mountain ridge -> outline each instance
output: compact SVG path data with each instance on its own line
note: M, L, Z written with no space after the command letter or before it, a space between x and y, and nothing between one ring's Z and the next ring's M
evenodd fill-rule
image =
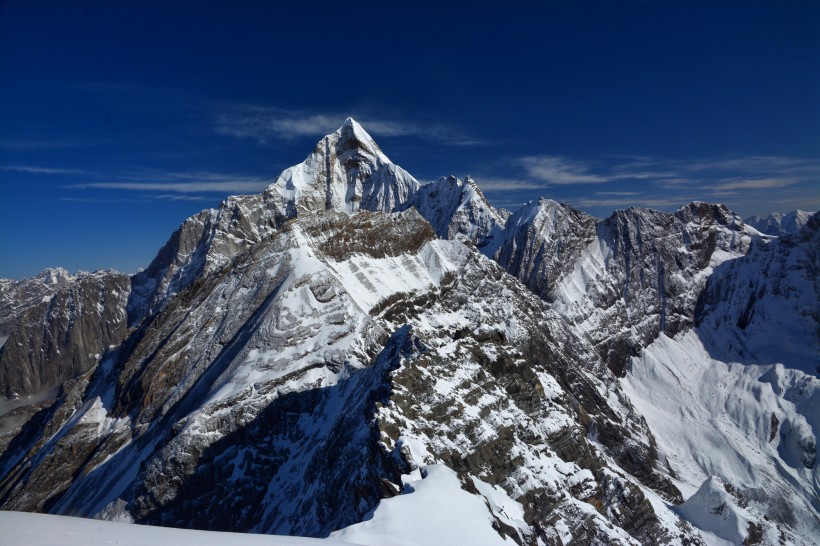
M768 362L744 352L746 376L733 376L738 354L716 354L722 340L734 336L747 345L755 328L764 328L773 309L783 316L806 316L799 332L810 332L818 317L801 312L816 282L816 214L797 237L764 238L724 206L693 202L670 214L632 207L602 220L544 198L511 213L492 207L473 180L450 177L422 185L392 162L352 118L338 130L322 139L304 162L285 170L262 194L233 197L184 221L147 269L131 277L106 271L95 275L104 282L74 287L60 309L75 309L76 319L61 324L39 310L32 320L16 323L14 347L51 331L85 349L88 331L114 327L104 351L73 369L45 350L40 369L68 370L54 399L12 410L8 432L0 434L0 505L5 509L48 511L183 527L321 536L366 519L384 498L410 493L404 487L438 464L451 468L465 491L485 501L497 536L523 543L701 544L727 531L698 511L670 509L696 493L699 484L729 483L722 498L744 523L730 535L776 543L782 536L803 544L820 525L811 496L817 494L816 432L819 422L812 392L820 392L816 377L790 360ZM663 423L712 410L697 388L671 379L704 352L716 360L712 373L736 384L746 409L722 419L720 433L749 437L763 444L732 442L710 454L715 480L689 460L699 456ZM739 456L759 460L761 470L743 483L729 463ZM689 411L660 419L652 387ZM779 420L776 433L748 427L770 415ZM3 346L0 361L20 362L20 353ZM521 518L513 520L500 507L521 504ZM110 304L74 306L73 301L99 301L116 291ZM74 282L58 271L37 281ZM758 279L747 289L733 285L733 278ZM759 497L754 487L778 492L770 500ZM807 515L805 524L788 516L788 509ZM695 420L705 435L715 425ZM766 391L755 399L744 394L755 388ZM749 300L763 290L774 298ZM13 384L0 374L0 387Z

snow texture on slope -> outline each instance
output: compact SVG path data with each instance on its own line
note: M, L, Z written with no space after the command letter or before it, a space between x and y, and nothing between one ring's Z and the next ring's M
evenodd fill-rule
M496 532L492 525L494 520L483 497L471 494L461 488L461 484L455 472L443 465L429 465L418 470L419 478L404 481L406 494L384 500L370 517L361 522L331 534L330 538L359 544L377 546L387 544L398 546L444 546L456 544L468 544L478 546L499 546L516 544L510 539L506 539Z
M726 540L811 542L817 531L817 387L811 341L817 339L817 227L775 240L747 226L723 206L693 203L672 214L629 208L601 222L548 199L529 203L511 216L492 208L472 181L448 178L423 186L392 164L358 124L351 120L321 141L306 161L284 172L262 195L230 197L218 208L187 219L147 270L132 278L126 332L123 297L119 300L123 337L62 385L55 399L16 409L10 432L0 435L0 506L203 529L327 536L331 531L362 522L377 532L403 523L395 513L420 510L414 486L456 499L469 519L488 523L480 539L553 544L694 544ZM710 519L725 502L728 527ZM85 303L74 321L96 316Z
M359 210L390 211L406 201L420 185L412 176L389 160L374 141L355 120L348 118L337 131L323 138L303 162L287 169L261 194L228 197L217 209L206 210L186 220L172 236L147 269L134 276L132 297L129 302L129 323L136 325L145 317L157 313L172 296L180 292L197 279L215 272L257 243L268 237L286 221L298 215L327 210L351 213Z

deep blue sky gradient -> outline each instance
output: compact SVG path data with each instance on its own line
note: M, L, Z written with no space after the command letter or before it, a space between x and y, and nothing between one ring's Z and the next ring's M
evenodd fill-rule
M321 136L336 129L348 114L361 122L391 159L422 180L471 174L494 204L512 209L538 195L564 201L600 217L631 205L670 210L695 199L724 203L744 216L795 209L820 209L820 7L818 2L484 2L64 2L4 1L0 11L0 277L26 277L49 265L73 270L111 267L130 272L146 265L182 219L233 194L259 191L286 167L304 159Z

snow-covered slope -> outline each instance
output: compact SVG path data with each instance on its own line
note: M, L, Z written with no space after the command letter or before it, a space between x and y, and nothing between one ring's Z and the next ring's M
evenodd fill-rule
M208 532L136 525L80 518L29 513L0 511L0 523L3 544L35 546L107 546L113 544L124 546L143 546L147 544L154 546L345 546L351 543L333 539L323 540L309 538L231 533Z
M506 224L503 244L494 257L508 272L521 280L535 293L547 301L555 301L558 296L555 291L559 280L569 275L582 254L595 238L595 219L566 205L544 198L524 205L510 216ZM579 292L586 288L581 286Z
M44 312L19 325L13 347L42 347L40 332L113 331L87 367L67 370L57 393L37 397L0 423L0 507L203 529L328 536L370 543L423 543L469 536L472 543L567 544L699 544L726 541L810 543L818 533L817 406L817 219L794 236L764 237L722 206L695 202L671 214L632 208L601 221L547 199L529 203L512 215L493 209L471 179L446 178L423 186L390 162L359 125L351 120L321 141L306 161L285 171L262 195L234 197L187 220L149 267L119 288L103 284L70 297L58 288ZM443 528L443 506L452 507L462 524ZM63 362L44 349L42 362L50 366Z
M319 141L311 154L301 163L287 169L261 194L228 197L217 209L206 210L186 220L172 236L147 269L135 275L132 281L133 289L129 306L129 324L137 325L146 315L153 315L166 304L169 298L183 290L196 280L214 273L240 254L268 237L286 221L301 214L325 210L332 210L350 213L360 210L391 211L406 201L421 185L402 168L390 162L370 136L355 120L348 118L338 130Z
M820 381L817 374L819 347L817 308L818 230L820 223L816 214L798 234L786 235L774 241L760 240L745 257L724 263L715 270L702 295L698 313L699 326L672 338L662 335L633 360L623 385L657 437L659 450L669 459L676 480L684 494L696 496L679 512L699 526L735 544L751 535L773 545L782 538L809 545L820 533L820 471L817 464L816 448L820 425ZM715 503L715 480L722 485L725 509L706 510L704 503Z
M396 214L322 212L297 218L219 272L189 286L123 345L114 359L66 387L60 400L28 421L23 434L30 438L24 449L6 449L0 460L6 478L0 485L0 498L5 508L125 519L174 526L320 536L365 519L382 498L397 494L402 486L402 475L429 464L448 464L471 494L495 500L492 527L506 537L548 540L572 537L581 542L598 537L624 544L659 536L675 543L679 534L696 537L680 520L658 515L643 490L675 502L681 495L662 475L652 436L599 359L547 306L480 253L457 241L436 240L431 226L412 208ZM524 506L523 517L512 518L503 508L515 500Z
M392 163L364 129L353 118L348 118L337 131L323 138L305 161L284 171L268 189L268 193L278 196L278 208L290 217L294 215L293 209L299 212L327 209L350 213L360 210L379 211L391 211L406 200L419 187L419 183L403 169Z
M347 545L398 546L451 546L456 544L485 545L515 545L514 541L501 535L492 527L495 520L492 510L506 510L521 523L523 508L500 492L485 485L486 496L477 496L464 490L455 472L443 465L432 465L417 470L414 474L405 476L404 494L384 501L362 522L336 532L324 539L271 535L208 532L50 515L0 511L0 526L3 544L35 546L102 546L111 544L142 546L149 544L156 546L250 546L257 545L280 546L343 546Z
M679 522L665 526L641 491L647 486L670 500L680 499L678 491L659 473L653 439L602 364L548 307L484 256L457 241L436 240L431 226L412 208L396 215L364 212L351 216L333 211L299 217L221 271L189 286L122 347L119 357L67 387L62 399L30 421L31 452L7 450L0 459L6 477L0 492L4 508L119 518L164 525L320 536L366 518L382 498L399 492L402 475L429 464L449 464L476 495L526 503L525 514L513 520L501 509L492 517L496 530L510 537L605 536L617 543L690 532ZM600 449L586 438L594 429Z
M810 544L820 528L818 513L818 471L816 467L816 437L820 404L820 385L816 378L778 364L765 364L716 359L704 344L702 334L697 328L670 338L663 334L633 360L630 371L622 381L625 390L654 433L660 453L665 456L671 468L670 475L688 500L706 482L714 478L726 483L724 489L733 500L725 509L743 512L746 520L765 531L768 544L777 544L780 535L797 544ZM697 518L685 510L681 514L698 526L736 544L734 535L729 536L715 529L716 521L705 521L703 512ZM754 530L746 525L739 531L744 538Z
M765 363L781 362L788 368L799 369L810 375L820 374L820 282L817 277L820 266L820 214L815 214L798 233L784 235L771 241L764 239L757 242L746 256L726 263L714 271L700 297L697 319L710 347L719 348L718 358Z
M431 465L416 470L415 476L405 476L405 494L383 501L369 519L331 534L330 540L339 539L362 545L418 546L466 544L478 546L511 546L516 542L493 529L494 520L489 502L483 497L465 491L456 473L444 465ZM522 506L507 498L507 504L521 517L523 513ZM497 493L493 498L503 495ZM521 518L520 524L526 526Z

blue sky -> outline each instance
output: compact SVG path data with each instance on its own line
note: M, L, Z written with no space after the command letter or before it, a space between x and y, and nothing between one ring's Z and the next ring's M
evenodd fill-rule
M322 135L334 131L348 115L360 121L391 159L423 181L450 174L474 177L494 204L512 209L527 200L546 195L601 217L634 204L669 211L695 199L724 203L744 216L820 206L820 3L807 1L737 2L366 2L49 2L5 0L0 9L0 277L27 277L48 266L90 270L109 267L129 272L146 266L174 229L190 214L217 205L227 194L259 192L285 167L302 161Z

